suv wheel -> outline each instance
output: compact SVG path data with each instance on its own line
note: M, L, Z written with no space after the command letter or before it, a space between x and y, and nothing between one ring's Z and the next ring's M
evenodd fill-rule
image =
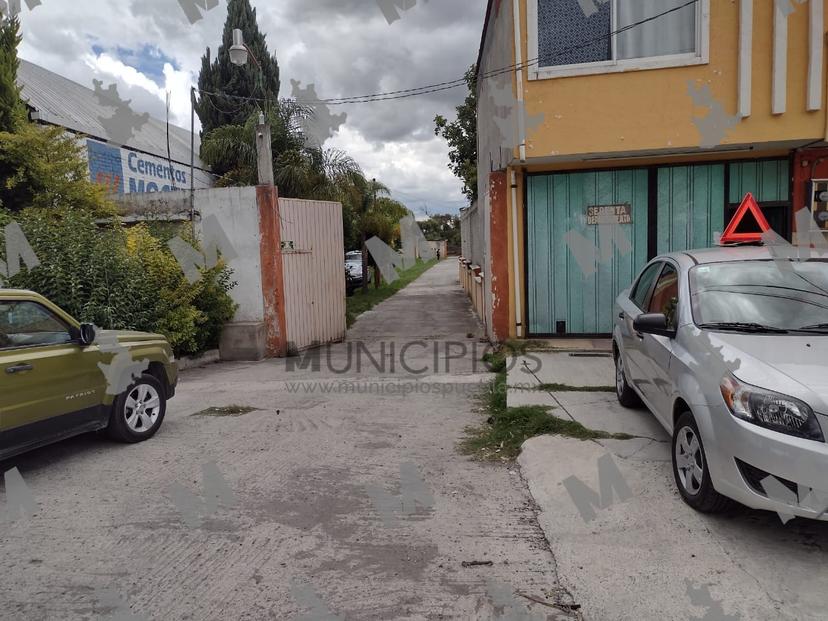
M152 375L144 374L125 391L118 396L113 405L113 410L107 430L110 436L114 439L122 442L133 443L144 441L152 437L161 425L166 411L166 398L165 391L161 383Z
M679 418L675 426L672 443L672 459L675 481L683 500L694 509L707 513L717 513L732 507L733 501L715 491L712 483L704 449L698 427L691 412L685 411Z
M629 408L640 407L642 403L638 395L627 382L623 361L620 351L616 349L614 357L615 362L616 380L616 393L619 403L623 406Z

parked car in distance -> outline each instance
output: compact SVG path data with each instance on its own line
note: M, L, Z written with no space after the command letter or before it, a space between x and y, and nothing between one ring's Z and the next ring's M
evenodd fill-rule
M362 255L361 251L353 251L346 253L345 258L346 291L347 295L352 295L355 290L362 286L363 278Z
M799 261L776 259L764 247L726 247L698 251L678 252L655 258L642 271L631 288L618 295L613 339L617 396L622 405L630 407L643 402L672 437L672 457L674 477L681 496L691 507L704 512L722 511L733 500L753 508L825 520L828 497L828 443L828 254L811 253L811 259Z
M0 438L0 460L5 458L82 433L105 429L114 440L131 443L147 440L156 433L165 416L167 400L174 396L178 377L177 366L170 345L163 335L128 331L96 331L93 325L80 323L44 297L30 291L0 289Z

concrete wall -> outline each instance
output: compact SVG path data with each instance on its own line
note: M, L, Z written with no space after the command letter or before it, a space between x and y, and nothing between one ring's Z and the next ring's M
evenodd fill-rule
M341 340L345 334L345 286L342 208L341 203L279 199L276 187L264 185L255 187L202 189L194 193L195 225L196 233L202 242L211 237L209 225L215 221L227 240L229 248L224 248L220 239L216 240L237 284L230 293L238 308L232 322L225 326L221 341L222 359L250 360L287 355L289 342L297 349ZM121 196L118 200L121 211L128 220L189 220L190 212L189 192Z
M220 225L232 242L237 257L228 261L228 265L233 271L233 279L239 283L231 292L234 300L239 306L233 322L264 322L265 312L261 281L262 265L260 250L261 238L259 212L255 186L242 188L220 188L196 192L196 211L202 215L197 222L197 232L203 237L201 226L205 219L211 216L217 217Z

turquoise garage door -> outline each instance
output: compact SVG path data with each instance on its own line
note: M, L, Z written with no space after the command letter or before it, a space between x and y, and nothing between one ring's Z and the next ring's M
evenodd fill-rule
M611 332L613 323L612 310L617 293L629 286L637 271L647 261L648 201L648 171L643 168L610 171L532 175L527 178L527 287L529 331L531 335L576 334L602 334ZM618 214L618 225L599 226L595 218L596 207L603 213ZM595 261L588 261L591 252Z

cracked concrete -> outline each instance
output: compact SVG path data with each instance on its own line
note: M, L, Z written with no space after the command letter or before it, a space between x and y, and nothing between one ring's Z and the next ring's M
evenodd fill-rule
M1 465L6 470L17 465L37 502L37 514L0 530L1 618L75 620L134 615L147 619L287 619L331 617L345 619L416 619L573 618L514 592L547 602L568 601L535 514L535 506L516 467L475 462L455 451L466 427L482 422L473 393L490 377L475 361L481 330L456 280L456 263L446 261L357 321L348 339L389 363L390 344L419 343L405 354L411 370L366 365L338 374L323 363L319 370L288 368L288 360L222 364L186 371L159 434L140 445L116 445L94 436L83 436L23 455ZM427 513L397 513L394 527L385 526L365 488L376 485L392 497L401 495L400 464L415 463L434 501ZM203 464L214 461L233 493L234 503L204 503ZM169 496L175 482L189 490L203 504L196 529L189 527ZM190 416L206 407L249 406L259 409L239 417ZM360 382L368 391L323 392L327 382ZM332 367L345 368L348 343L330 348ZM461 567L463 561L488 561L492 566ZM445 347L445 342L465 343L464 355L459 346ZM514 595L505 605L502 593Z
M631 410L618 406L613 394L597 392L545 392L537 390L509 390L510 403L564 406L582 425L607 431L651 435L653 439L582 441L570 438L545 436L527 440L518 462L538 507L538 517L557 562L562 581L583 608L584 618L606 620L739 619L746 620L823 619L828 598L822 585L823 566L828 560L828 523L798 519L783 525L776 514L739 508L725 515L714 516L697 513L680 499L673 478L669 437L646 409ZM598 460L609 452L633 494L624 502L602 496L593 521L585 521L562 481L575 477L599 493ZM594 385L610 385L615 378L603 359L594 359L594 366L579 370ZM578 384L571 374L567 383L546 367L544 382ZM536 377L517 371L515 378ZM548 354L537 354L543 363Z

